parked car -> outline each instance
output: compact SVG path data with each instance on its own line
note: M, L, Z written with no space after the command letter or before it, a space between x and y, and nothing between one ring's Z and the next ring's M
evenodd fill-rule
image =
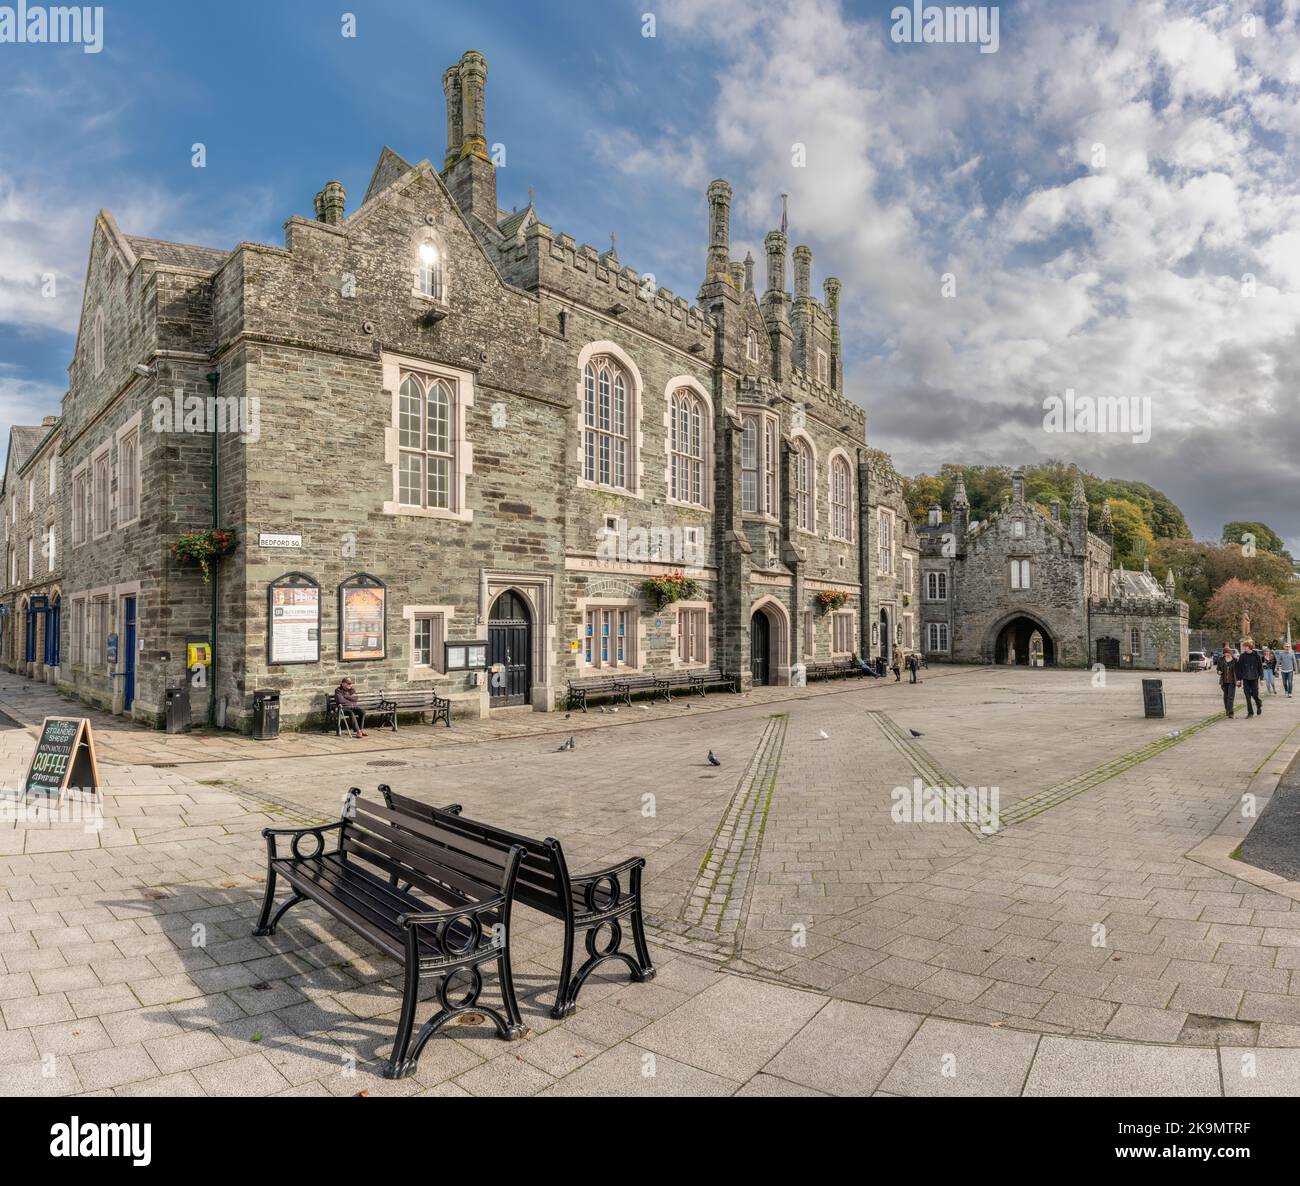
M1210 656L1203 652L1199 651L1189 651L1188 658L1188 670L1197 671L1211 670L1214 666L1214 661Z

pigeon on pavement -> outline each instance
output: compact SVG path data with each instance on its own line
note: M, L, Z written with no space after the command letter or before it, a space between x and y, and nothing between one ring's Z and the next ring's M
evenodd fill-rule
M715 755L711 749L708 754L708 760L711 765L717 767L721 765L720 760Z

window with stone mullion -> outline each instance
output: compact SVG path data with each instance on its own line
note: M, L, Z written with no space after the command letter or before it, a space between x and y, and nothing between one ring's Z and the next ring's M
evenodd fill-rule
M622 373L606 359L587 364L584 374L584 478L592 483L626 490L628 479L628 402L627 383Z
M441 379L422 380L418 375L407 375L400 386L398 424L400 458L399 463L399 501L401 505L444 510L451 509L452 457L450 431L452 395L445 381Z

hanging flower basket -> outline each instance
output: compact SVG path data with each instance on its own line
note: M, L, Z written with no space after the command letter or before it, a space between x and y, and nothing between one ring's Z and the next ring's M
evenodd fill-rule
M238 543L238 536L235 529L217 529L182 534L173 544L171 550L173 557L178 560L199 563L205 583L210 580L210 562L234 551Z
M849 594L843 591L824 590L818 594L817 599L819 605L824 613L829 613L839 609L849 601Z
M693 598L699 588L695 581L685 577L682 572L678 571L646 579L642 583L641 588L644 595L654 601L657 609L662 609L667 605L680 600Z

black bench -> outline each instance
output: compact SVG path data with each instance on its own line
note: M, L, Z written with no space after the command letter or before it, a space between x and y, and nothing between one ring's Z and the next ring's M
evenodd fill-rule
M436 724L441 718L449 729L451 725L450 717L451 703L449 699L438 696L432 689L411 689L383 693L383 697L388 705L393 709L394 715L398 712L431 712L430 725Z
M365 712L370 724L387 725L396 732L395 709L382 693L357 693L357 704L341 711L339 707L336 694L330 692L326 697L326 708L327 726L332 725L338 736L346 726L350 736L352 731L351 725L346 718L346 714L352 707Z
M655 974L646 943L641 901L641 876L646 860L638 856L602 870L577 876L571 875L558 839L532 840L482 822L467 819L455 810L440 809L393 792L387 784L378 788L387 805L405 819L432 824L459 837L461 844L490 862L519 847L525 850L514 886L514 899L547 915L563 920L565 927L564 953L552 1018L562 1018L573 1012L578 994L592 971L606 960L619 959L628 965L633 982L649 981ZM587 958L575 975L572 971L575 937L584 931ZM620 949L623 918L630 924L636 959ZM610 930L606 943L598 945L598 935L605 926ZM627 877L626 890L620 879Z
M633 674L635 675L594 677L568 681L567 709L579 708L586 713L589 697L620 699L630 707L633 692L650 690L656 698L662 696L667 700L671 700L668 679L650 674Z
M706 696L708 687L722 685L737 695L740 691L740 680L738 676L725 673L715 667L706 669L687 669L680 672L669 673L666 681L669 685L669 690L685 687L690 695Z
M838 678L862 678L867 674L859 664L849 659L812 663L806 664L806 679L810 682L816 680Z
M409 1076L428 1040L453 1018L471 1011L489 1016L501 1038L512 1041L526 1032L514 993L509 946L510 913L525 847L516 844L491 850L442 825L441 818L456 819L444 811L420 820L350 794L343 818L334 823L295 829L263 829L268 851L267 886L255 937L272 935L286 911L302 900L312 900L405 967L402 1009L386 1078ZM411 1042L421 975L436 977L436 997L440 1007ZM496 962L505 1015L477 1001L482 990L481 964ZM451 980L466 970L470 978L464 997L454 1001L447 995ZM278 877L284 877L294 892L272 916ZM337 847L326 852L326 835L337 832ZM288 855L278 853L278 838L289 837ZM434 911L413 889L445 906Z

